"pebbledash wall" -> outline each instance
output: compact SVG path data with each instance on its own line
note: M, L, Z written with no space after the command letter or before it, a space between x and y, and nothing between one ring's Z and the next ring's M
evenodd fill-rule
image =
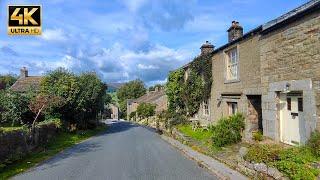
M264 135L269 136L279 142L281 138L280 119L280 105L279 100L280 92L288 86L291 91L298 91L302 92L304 109L304 124L302 129L300 129L301 141L303 144L310 136L311 132L316 129L320 130L320 44L320 14L319 1L312 1L319 4L305 12L287 18L279 22L271 22L264 25L259 42L260 46L261 76L261 81L263 89L262 103L263 119L263 130Z

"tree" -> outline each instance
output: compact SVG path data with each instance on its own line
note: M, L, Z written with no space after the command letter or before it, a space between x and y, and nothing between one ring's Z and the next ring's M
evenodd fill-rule
M170 72L166 86L166 94L168 98L168 104L169 102L168 110L172 112L182 110L184 110L185 106L185 102L183 101L184 93L184 77L185 71L182 69L178 69L178 70L171 72Z
M22 115L28 111L29 98L26 96L22 94L8 90L4 91L5 90L1 90L0 93L0 113L1 111L0 118L0 124L5 125L9 125L14 126L23 124L22 119Z
M88 126L88 120L96 120L99 113L100 113L104 110L104 106L106 101L106 86L95 73L89 72L88 73L84 73L79 76L79 83L80 89L79 93L77 97L77 101L76 107L78 112L79 112L76 117L80 120L81 120L81 124L86 127L87 124Z
M119 88L117 92L117 96L119 100L120 109L122 113L122 114L126 114L127 104L127 100L130 99L134 99L139 97L145 94L146 92L146 88L144 87L144 83L140 80L135 80L124 84L123 86Z
M163 85L159 84L157 84L153 86L150 86L148 90L151 91L155 91L156 88L160 88L159 89L163 87Z
M138 105L137 109L137 113L138 117L142 119L151 117L151 116L155 115L155 111L156 105L149 103L142 103Z
M108 93L106 93L105 98L104 104L107 105L112 104L110 103L114 103L113 102L112 96Z
M40 114L42 113L46 114L49 109L61 107L62 106L64 102L62 98L58 96L47 95L39 94L31 101L28 107L35 115L32 125L32 129L34 129L36 121L37 121Z
M64 99L64 105L61 107L56 108L52 109L51 115L52 114L57 113L61 114L61 117L64 122L72 123L76 123L77 119L74 115L78 113L78 96L80 92L80 90L79 79L72 73L67 70L62 68L58 68L58 69L48 73L42 80L40 84L40 90L41 94L49 96L57 96Z
M51 114L61 114L61 119L68 124L65 125L73 124L77 124L77 128L83 129L96 127L96 122L99 113L101 113L104 109L105 101L105 94L106 86L95 73L91 72L83 73L78 76L64 69L60 68L56 70L48 73L43 79L40 86L41 91L42 95L58 97L64 99L64 104L60 107L51 108Z
M6 75L0 75L0 90L2 89L6 89L10 87L15 83L17 79L16 75L8 74Z

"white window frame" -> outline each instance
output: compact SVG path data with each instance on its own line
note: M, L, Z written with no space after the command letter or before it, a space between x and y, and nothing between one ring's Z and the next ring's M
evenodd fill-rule
M228 107L228 111L229 115L233 115L237 113L239 109L239 104L236 102L227 102ZM236 107L234 111L233 108L235 107ZM235 105L237 106L232 106Z
M240 66L239 59L239 53L238 48L237 46L225 51L225 58L226 56L225 65L226 63L225 77L226 83L232 82L236 82L240 80L239 77L239 64Z
M209 100L204 100L203 103L203 113L204 115L208 115L209 116L210 115L209 104Z

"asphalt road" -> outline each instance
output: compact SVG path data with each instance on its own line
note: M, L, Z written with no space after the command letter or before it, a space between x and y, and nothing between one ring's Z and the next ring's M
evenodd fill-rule
M188 159L177 150L164 141L152 130L126 122L118 122L112 124L108 130L103 134L92 138L69 149L59 154L27 172L12 178L15 179L45 180L56 179L75 179L79 180L84 179L97 180L156 180L160 179L167 180L200 180L219 179L198 166L196 162Z

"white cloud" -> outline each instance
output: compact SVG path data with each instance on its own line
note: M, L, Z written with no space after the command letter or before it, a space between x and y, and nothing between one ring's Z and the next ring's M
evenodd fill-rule
M152 65L138 64L138 68L143 70L154 69L159 69L159 67Z
M123 2L125 6L129 9L129 11L135 12L147 2L146 0L125 0L121 1Z
M45 29L40 37L45 40L50 41L65 41L67 40L67 36L66 35L62 29L46 29L46 31Z

